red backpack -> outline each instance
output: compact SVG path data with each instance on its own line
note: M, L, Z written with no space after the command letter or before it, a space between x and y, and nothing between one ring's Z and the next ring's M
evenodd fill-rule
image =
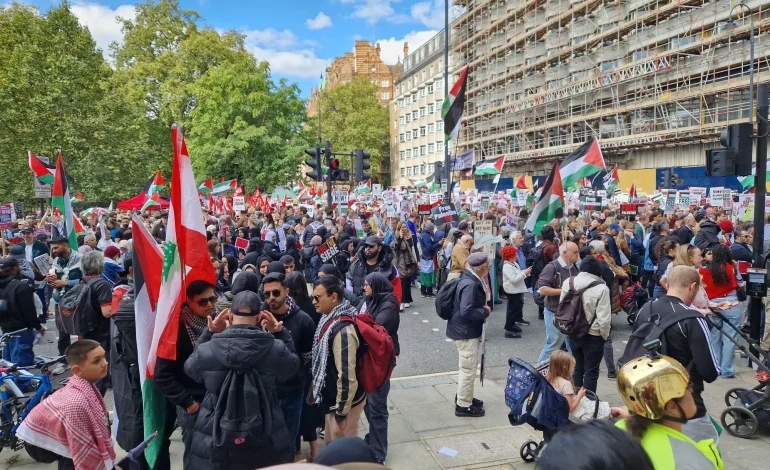
M333 326L337 327L343 323L349 323L353 324L362 343L357 354L356 376L364 391L369 394L376 392L389 380L396 364L396 356L393 341L389 334L383 326L375 322L370 314L362 313L355 317L343 316L326 326L320 336L321 339L329 328Z

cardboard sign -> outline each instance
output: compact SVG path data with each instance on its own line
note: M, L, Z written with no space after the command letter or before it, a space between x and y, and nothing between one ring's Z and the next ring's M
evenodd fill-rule
M506 219L507 225L511 227L514 231L518 229L518 224L519 220L518 216L513 215L511 212L507 212L506 215Z
M325 263L333 259L336 254L339 253L339 249L334 238L330 238L326 243L318 248L318 254L323 263Z
M376 196L380 196L382 193L382 184L377 183L373 183L372 186L372 194Z
M480 213L485 214L489 212L489 210L490 200L485 198L481 200L479 210Z
M247 250L248 248L249 241L245 238L237 237L234 244L235 247L240 249Z
M348 203L348 198L349 194L347 190L333 190L332 193L332 204L347 205Z
M673 214L675 210L675 204L676 198L674 194L670 194L666 199L665 201L664 214Z
M16 215L13 202L9 204L4 204L0 205L0 229L11 229L13 225Z
M418 207L418 213L420 216L424 216L432 214L431 213L431 205L429 204L419 204Z
M233 210L236 211L244 211L246 210L245 203L245 197L243 196L234 196L233 199Z
M690 202L702 207L706 205L707 201L707 188L703 187L689 187L690 197Z
M633 216L637 215L637 206L634 204L621 204L621 214L624 215Z
M711 187L709 194L709 204L716 207L722 207L724 200L724 187Z
M445 204L439 205L431 209L431 217L435 220L443 219L444 222L450 222L455 221L459 222L459 216L454 204L455 203Z

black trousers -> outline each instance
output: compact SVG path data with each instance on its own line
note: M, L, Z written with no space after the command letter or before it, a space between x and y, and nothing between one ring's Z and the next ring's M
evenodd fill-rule
M652 282L652 278L655 272L646 270L642 272L641 281L641 286L648 290L649 299L653 299L653 295L654 283Z
M600 336L596 336L589 334L585 334L582 338L568 337L573 356L576 362L573 376L573 380L577 391L581 387L585 387L588 391L596 392L600 365L604 355L604 346L605 340Z
M407 277L401 277L402 297L402 303L413 303L413 300L411 292L411 278Z
M523 293L516 294L507 294L506 320L504 328L506 331L515 332L519 332L521 331L520 327L515 322L523 320Z

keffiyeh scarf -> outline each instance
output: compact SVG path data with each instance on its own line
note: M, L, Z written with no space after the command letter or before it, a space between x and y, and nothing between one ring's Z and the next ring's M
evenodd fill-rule
M356 309L346 300L342 300L344 301L334 308L330 314L322 316L314 335L314 340L312 352L312 390L315 403L320 403L322 398L322 392L325 386L327 362L330 349L330 340L332 336L332 323L342 316L346 316L355 317L357 314Z
M208 327L208 323L207 318L203 318L196 315L186 303L180 309L180 317L190 338L192 345L195 346L199 337Z

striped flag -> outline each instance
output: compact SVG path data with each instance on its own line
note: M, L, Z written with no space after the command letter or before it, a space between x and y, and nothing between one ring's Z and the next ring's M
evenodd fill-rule
M209 178L201 184L198 188L198 190L204 194L212 193L213 191L213 185L212 178Z
M148 198L144 205L142 207L140 211L142 213L143 213L150 208L154 206L161 207L161 202L159 193L155 192L150 198Z
M487 161L483 161L476 166L475 175L499 175L502 171L504 165L505 159L504 155L496 159Z
M168 220L163 256L161 286L146 368L146 379L143 385L144 425L145 437L156 431L162 431L165 426L165 398L158 389L154 381L156 361L158 357L172 360L176 360L176 349L180 318L180 308L186 300L186 286L196 280L205 280L213 285L215 281L214 269L207 252L207 241L204 223L197 200L197 189L190 159L181 129L172 125L172 137L174 152ZM154 466L162 439L155 439L158 445L145 455L150 466Z
M150 198L159 191L166 186L160 171L159 171L151 178L146 187L145 193L148 198Z
M79 192L74 196L70 199L70 200L72 204L83 201L83 196L81 192Z
M74 217L67 179L65 175L63 157L59 149L52 189L52 206L60 212L63 218L64 224L64 232L62 235L67 238L71 249L78 250L77 236L76 225L80 223Z
M530 230L536 235L540 235L541 228L549 223L555 218L557 218L557 210L564 207L564 196L558 161L556 161L549 176L544 185L540 196L536 203L526 224L525 228Z
M629 191L629 196L632 200L636 198L636 193L635 182L633 182Z
M216 195L222 194L228 192L237 188L237 179L230 179L232 180L223 181L218 183L213 186L212 191L213 194Z
M582 179L593 176L606 168L605 162L597 139L592 137L582 145L573 151L570 155L565 158L560 167L560 174L563 188L571 188L578 187Z
M445 141L456 139L460 126L464 109L466 84L468 69L466 65L462 70L458 79L443 102L442 107L442 118L444 122L445 137Z
M31 171L33 172L40 182L47 184L54 184L55 167L40 160L30 151L28 153L28 161Z

